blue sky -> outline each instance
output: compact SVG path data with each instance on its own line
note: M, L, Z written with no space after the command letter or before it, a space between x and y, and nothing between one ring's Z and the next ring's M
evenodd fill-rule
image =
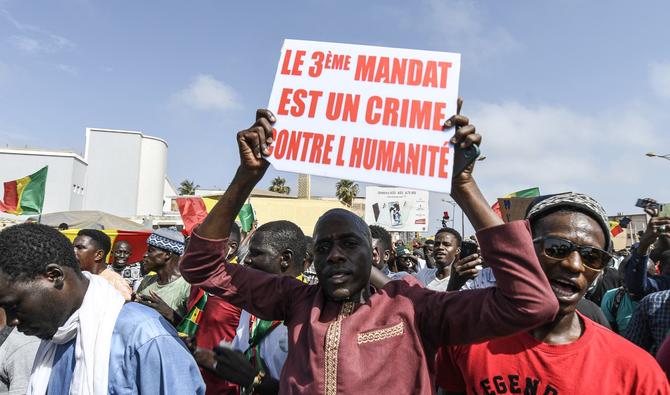
M83 153L85 127L139 130L169 141L168 175L176 183L187 177L206 187L226 187L238 164L233 134L251 123L256 108L267 104L283 38L291 38L458 52L462 53L461 94L465 99L464 111L484 136L483 152L488 158L478 164L477 177L489 200L516 190L538 185L545 194L570 190L588 193L602 202L609 213L638 211L632 206L638 197L649 196L670 202L669 161L644 157L645 152L670 153L670 133L666 128L670 98L669 4L659 1L644 2L644 7L621 1L490 2L438 1L294 1L290 2L168 1L120 1L60 0L38 1L0 0L0 146L63 149ZM335 179L315 179L315 194L333 194ZM259 187L266 187L278 173L271 169ZM280 173L295 190L295 175Z

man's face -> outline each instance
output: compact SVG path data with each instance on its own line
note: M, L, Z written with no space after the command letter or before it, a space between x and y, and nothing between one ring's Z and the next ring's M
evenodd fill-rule
M434 265L435 260L434 259L434 243L427 243L429 242L425 243L423 247L424 255L427 265L427 266L432 268Z
M161 249L153 246L149 244L147 251L144 256L143 261L143 265L145 272L157 271L161 269L167 262L171 256L170 252Z
M559 314L564 315L574 312L578 301L582 299L591 283L596 279L600 272L590 269L582 264L582 258L577 251L572 251L567 258L560 260L548 258L542 250L542 243L535 243L535 249L540 263L559 302ZM556 212L538 220L535 224L533 231L533 238L552 236L568 240L578 245L606 249L605 242L605 236L602 229L595 220L587 215L576 212Z
M382 239L372 239L373 258L372 263L377 269L381 270L385 267L390 256L390 250L384 249L384 245Z
M75 238L73 243L75 255L80 264L81 270L86 271L92 271L96 266L96 262L101 262L104 258L104 251L96 247L95 243L89 236L81 235Z
M315 245L314 250L314 259L315 267L319 281L327 296L335 301L350 300L358 301L362 293L369 284L372 258L371 242L368 236L354 219L346 215L332 213L318 222L314 232Z
M447 267L454 261L456 256L460 253L460 248L457 237L451 233L447 232L443 232L436 235L433 252L435 263L438 267Z
M120 241L114 244L113 251L112 250L113 255L114 263L119 266L126 265L130 256L131 256L132 252L130 245L125 241Z
M397 257L396 262L398 271L403 271L408 273L412 273L417 272L415 262L412 258L410 254L406 253Z
M68 313L62 310L66 304L62 302L60 294L66 293L63 289L59 290L54 287L54 283L43 276L39 276L35 279L30 281L13 281L0 272L0 306L5 310L7 326L16 326L19 331L29 336L34 336L44 339L50 339L56 331L68 318L63 316Z
M256 232L252 237L249 244L249 250L244 262L249 267L269 273L278 274L282 274L281 265L282 256L279 252L275 251L273 247L268 244L268 238L272 236L264 232Z

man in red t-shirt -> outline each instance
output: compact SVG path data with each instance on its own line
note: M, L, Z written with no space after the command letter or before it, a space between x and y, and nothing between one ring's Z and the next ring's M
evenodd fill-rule
M491 394L515 393L550 394L670 394L667 377L650 355L630 342L578 313L575 307L590 285L611 259L609 252L611 243L607 217L601 206L587 195L567 193L537 199L529 209L527 217L530 222L537 255L559 304L559 312L554 321L529 331L476 344L443 348L437 358L437 383L446 393Z
M222 341L229 342L233 340L240 318L241 310L216 295L208 294L207 299L198 328L194 338L197 349L194 356L200 367L201 373L206 386L206 395L237 395L239 391L239 385L222 379L209 369L214 363L214 354L210 351ZM228 259L235 259L241 237L239 225L232 223L228 246ZM192 287L189 302L189 306L193 305L200 294L200 288Z

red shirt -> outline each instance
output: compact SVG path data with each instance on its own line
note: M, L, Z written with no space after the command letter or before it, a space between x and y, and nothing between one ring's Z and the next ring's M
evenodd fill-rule
M208 297L195 338L196 345L200 348L212 349L218 345L223 340L231 342L235 335L239 320L241 310L218 297L210 294ZM235 395L239 393L237 385L221 379L206 369L200 368L201 373L206 386L206 395ZM189 307L198 293L198 287L192 287L189 302Z
M535 255L528 222L511 223L482 230L477 233L483 255L492 268L497 279L497 287L467 292L436 292L424 288L410 275L399 281L391 281L364 303L338 302L328 299L320 285L307 285L293 278L271 274L225 262L226 240L203 239L194 230L186 253L180 263L182 276L188 281L263 319L284 321L288 331L288 355L281 374L279 394L351 394L384 392L388 394L431 394L434 388L433 369L437 347L443 344L463 344L527 330L553 318L559 306Z
M650 354L615 333L577 313L584 323L585 331L578 340L570 344L552 345L540 342L526 332L467 346L452 346L439 350L436 371L438 385L448 391L472 394L509 394L513 393L554 394L670 394L670 388L666 376Z

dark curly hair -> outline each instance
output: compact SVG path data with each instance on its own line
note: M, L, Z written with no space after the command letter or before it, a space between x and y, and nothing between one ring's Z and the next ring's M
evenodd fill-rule
M109 236L103 232L99 230L93 229L82 229L78 232L77 236L87 236L91 238L97 249L103 250L104 256L107 256L111 248L111 240Z
M80 267L74 253L73 247L68 238L55 229L45 225L33 223L26 223L9 227L0 232L0 271L12 280L29 281L46 272L46 266L53 263L66 267L72 268L75 272L80 273Z
M456 239L458 243L458 246L460 246L462 242L462 237L460 233L454 229L449 227L443 227L436 232L435 237L436 239L439 234L444 233L449 233L453 235Z
M376 225L370 225L369 227L371 234L372 239L381 240L384 250L392 250L393 246L392 245L392 239L390 233L380 226Z

